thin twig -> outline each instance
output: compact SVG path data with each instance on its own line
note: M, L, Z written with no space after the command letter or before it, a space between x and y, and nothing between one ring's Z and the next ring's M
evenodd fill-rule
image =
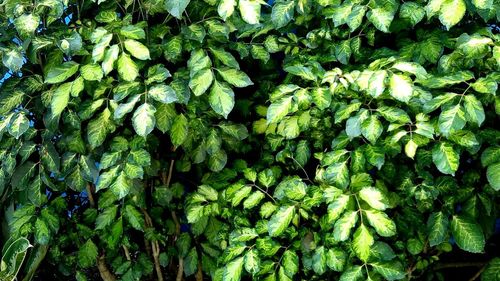
M131 261L131 258L130 253L127 247L128 246L122 245L122 247L124 251L126 258L128 261Z
M94 208L95 206L95 200L94 200L92 192L93 188L91 183L88 183L86 187L87 195L89 202L91 207Z
M115 276L110 272L106 264L104 254L98 258L97 264L100 275L103 280L104 281L115 281L117 280Z
M476 274L474 276L469 279L469 281L473 281L477 279L479 276L480 278L480 276L486 268L488 264L487 262L486 265L485 263L477 273L476 271Z
M302 166L294 157L290 156L291 159L298 165L305 175L306 176L306 180L310 182L310 183L314 183L313 182L310 178L308 174L304 168Z
M486 262L452 262L448 263L439 263L434 266L434 270L437 270L451 268L471 267L481 267L488 263Z

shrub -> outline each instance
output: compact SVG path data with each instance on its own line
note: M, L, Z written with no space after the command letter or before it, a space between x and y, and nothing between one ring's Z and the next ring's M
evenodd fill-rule
M6 222L3 226L3 239L28 238L35 247L30 249L19 278L46 280L69 278L73 280L246 280L385 280L481 278L485 281L500 280L500 260L497 256L500 177L500 150L498 82L500 78L499 2L491 0L369 1L313 0L269 1L237 0L4 0L0 8L2 75L0 95L0 204ZM445 270L457 266L471 266L458 278ZM22 260L13 263L18 270Z

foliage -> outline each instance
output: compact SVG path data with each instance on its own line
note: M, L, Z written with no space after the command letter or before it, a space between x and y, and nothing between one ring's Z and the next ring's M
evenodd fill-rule
M437 262L446 253L476 253L481 260L493 257L490 247L500 209L500 134L498 129L500 65L500 38L499 32L500 4L497 0L363 1L317 0L291 0L285 1L237 0L4 0L0 6L2 77L0 96L0 203L5 221L2 237L24 244L15 260L2 258L1 275L15 276L28 249L28 256L20 274L25 281L37 275L68 276L77 280L125 280L204 279L228 281L247 280L394 280L418 278L443 278ZM484 267L482 281L498 280L498 256ZM36 246L30 251L27 238Z

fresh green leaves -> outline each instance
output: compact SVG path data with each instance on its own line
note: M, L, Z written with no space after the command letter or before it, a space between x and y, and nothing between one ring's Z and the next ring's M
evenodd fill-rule
M488 240L494 233L500 178L497 118L500 111L498 92L500 57L499 37L492 28L498 21L498 3L491 0L370 1L294 0L204 0L86 1L83 6L71 1L38 1L36 6L9 0L3 5L0 90L0 203L9 228L0 239L8 244L2 251L0 280L28 279L42 271L38 264L59 264L51 276L87 281L89 272L100 272L104 279L137 280L185 278L223 280L398 280L417 275L430 280L449 277L434 263L445 262L459 250L491 256ZM495 277L496 259L485 268L482 279ZM15 237L27 237L35 247L28 252L29 242Z
M457 244L461 249L474 253L480 253L484 251L485 241L484 235L480 225L468 218L461 216L454 216L451 222L451 231L454 237Z
M209 101L210 105L215 112L223 116L227 119L228 115L232 110L234 106L235 102L234 92L232 90L226 83L215 80L210 90Z

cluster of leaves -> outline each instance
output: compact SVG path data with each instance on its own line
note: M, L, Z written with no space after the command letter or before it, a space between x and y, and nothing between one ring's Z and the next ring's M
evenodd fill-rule
M181 279L236 281L244 279L267 280L393 280L419 278L443 278L438 261L447 253L475 252L485 263L481 277L483 281L500 280L500 261L488 250L500 212L500 133L498 129L500 65L500 36L495 22L500 21L500 3L496 0L444 0L400 1L282 0L267 2L259 0L4 0L0 7L0 53L2 57L0 99L0 206L3 218L2 235L18 247L6 246L7 261L2 260L0 276L29 280L38 275L43 280L65 275L78 280L148 280Z

